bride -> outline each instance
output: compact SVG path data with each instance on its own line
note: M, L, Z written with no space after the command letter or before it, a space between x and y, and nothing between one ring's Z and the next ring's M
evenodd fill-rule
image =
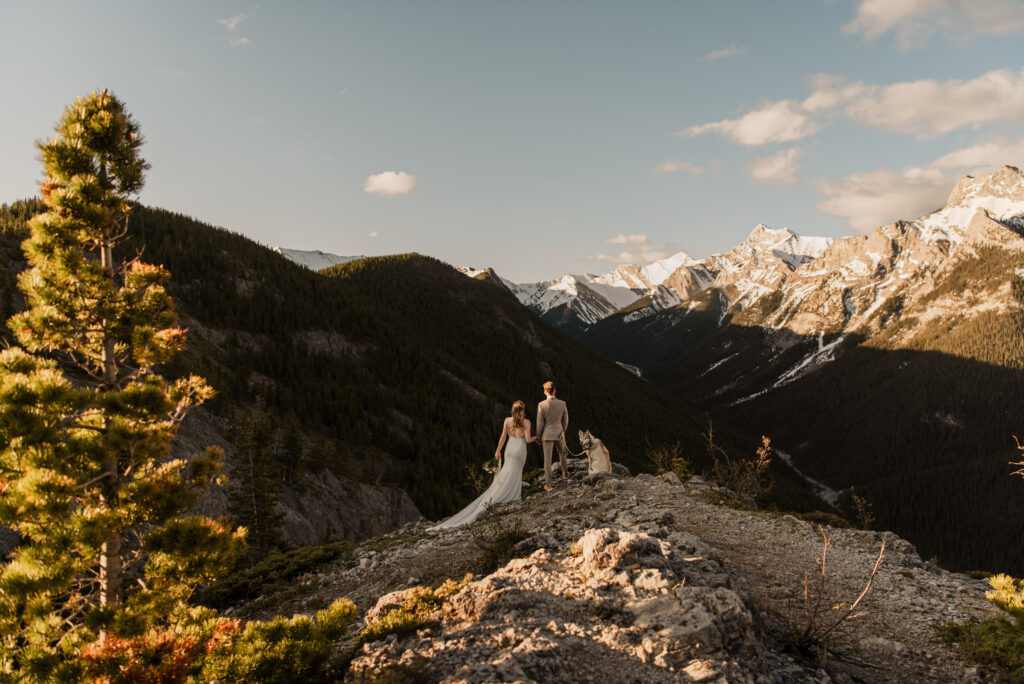
M524 418L525 404L521 401L517 401L512 405L511 416L505 419L495 454L495 458L498 463L498 471L494 480L487 490L461 511L444 521L428 529L433 530L456 527L474 522L488 507L501 503L521 500L522 474L526 457L526 444L539 441L531 436L531 422ZM508 441L502 463L502 446Z

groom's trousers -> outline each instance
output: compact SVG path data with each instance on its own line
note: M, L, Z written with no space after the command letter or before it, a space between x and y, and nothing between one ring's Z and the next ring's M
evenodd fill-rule
M552 450L556 445L558 450L561 469L563 474L567 474L567 446L563 435L557 440L542 440L542 444L544 460L544 465L546 484L551 485L552 476Z

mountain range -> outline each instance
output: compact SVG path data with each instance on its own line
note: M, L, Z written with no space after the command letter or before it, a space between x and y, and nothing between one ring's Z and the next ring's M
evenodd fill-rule
M674 307L713 287L725 297L729 304L743 307L777 286L796 268L820 255L833 241L828 238L802 237L786 229L774 230L762 224L757 226L745 240L729 251L697 260L682 252L647 265L623 264L604 274L568 274L554 280L531 283L513 283L489 269L460 268L465 275L498 283L513 293L520 302L554 324L576 334L609 317L620 314L628 321L634 321Z
M614 459L635 471L651 470L650 448L677 444L695 455L695 466L708 467L701 435L707 424L703 412L630 373L535 316L504 289L473 280L437 260L415 254L350 260L317 273L293 262L295 252L271 250L240 235L167 211L139 206L132 213L132 234L122 257L144 250L146 260L166 266L172 274L169 288L189 335L189 347L164 370L170 376L199 373L216 389L218 397L188 419L178 435L175 452L184 456L207 444L222 446L232 459L239 426L252 419L261 424L264 476L273 483L287 541L297 543L358 539L378 534L424 514L434 520L454 512L478 494L471 478L494 451L502 422L514 400L523 399L534 416L542 382L553 379L572 410L569 446L576 452L576 429L591 429L609 445ZM0 206L0 277L0 321L24 306L14 276L26 267L19 247L28 218L44 209L40 201ZM805 511L821 506L781 467L778 505ZM753 453L757 441L716 425L721 444L732 454ZM222 492L205 503L208 513L223 515L226 503ZM535 448L528 459L532 471L540 462ZM1 327L0 338L12 341Z
M724 419L771 436L796 467L836 491L854 490L872 502L880 524L914 540L921 550L956 568L1024 568L1024 555L1016 542L1024 532L1024 505L1006 464L1017 454L1013 437L1024 430L1024 173L1005 166L992 174L960 179L943 207L915 220L893 222L865 235L837 239L817 256L798 265L755 300L738 298L729 288L710 287L671 309L637 320L622 311L587 328L580 339L608 356L643 369L644 377Z
M851 490L870 501L879 524L912 539L923 552L954 568L1024 570L1024 555L1016 542L1024 532L1024 505L1006 464L1017 455L1012 435L1024 435L1024 240L1024 173L1007 165L988 175L961 178L943 206L924 216L879 227L873 233L836 239L809 238L759 225L734 249L698 261L682 253L648 265L624 264L603 275L567 275L542 283L512 283L490 269L459 268L463 274L506 290L525 306L603 355L642 372L643 377L723 421L772 438L781 455L841 508L850 511Z

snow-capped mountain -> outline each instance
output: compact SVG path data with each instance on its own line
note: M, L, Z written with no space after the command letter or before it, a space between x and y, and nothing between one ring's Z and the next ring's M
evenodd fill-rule
M554 323L571 330L580 330L618 313L631 322L671 308L712 287L717 288L728 301L728 308L735 304L741 308L766 292L779 286L794 269L819 255L833 241L829 238L801 237L787 229L775 230L759 224L744 241L728 252L697 260L682 252L649 264L622 264L606 274L571 274L549 281L521 284L497 276L491 269L460 268L462 272L471 277L491 279L505 286L525 305Z
M365 258L364 256L341 256L316 250L310 251L281 248L279 247L274 250L283 256L294 262L311 270L317 271L326 268L358 259Z
M912 221L899 221L879 228L869 235L844 238L833 243L817 258L801 266L778 288L777 305L758 322L775 328L784 327L799 334L819 332L859 332L870 336L882 330L893 316L902 314L927 298L929 307L920 314L930 320L946 305L974 316L986 308L1005 306L1004 297L994 293L964 312L956 301L965 293L956 291L951 298L932 298L937 283L964 261L977 259L987 246L1016 250L1024 244L1018 233L1024 225L1024 175L1014 167L1004 167L998 171L979 178L965 177L957 184L944 208Z
M713 394L725 397L742 390L730 401L746 401L798 380L837 359L845 339L895 349L937 344L983 316L1004 317L1020 310L1024 296L1024 182L1024 173L1013 167L1004 167L991 174L960 179L944 207L919 219L883 225L870 234L831 240L809 240L759 226L746 240L731 251L704 261L717 272L712 286L670 310L639 320L622 313L589 328L583 340L618 361L635 364L651 375L701 377ZM977 350L991 343L981 341L977 333L960 333L957 349ZM700 347L699 358L683 369L678 360ZM752 330L763 331L756 345L749 340ZM716 335L716 344L701 344Z

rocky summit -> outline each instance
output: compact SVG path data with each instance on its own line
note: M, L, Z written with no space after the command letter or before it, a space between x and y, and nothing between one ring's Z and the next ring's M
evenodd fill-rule
M360 546L355 556L300 580L303 593L291 607L305 611L341 596L352 598L363 612L365 629L351 665L351 675L369 681L388 672L442 682L830 682L989 681L989 676L934 639L931 624L988 617L996 610L983 598L987 584L922 561L911 544L889 533L820 526L790 515L742 508L732 493L695 477L683 484L675 475L586 474L583 460L572 462L572 477L548 493L532 487L523 501L500 505L471 526L439 532L427 531L428 522L420 521ZM884 556L869 591L857 607L858 618L846 620L815 649L793 648L792 637L814 621L826 626L848 611L869 580L884 541ZM494 571L479 570L482 556L500 539L519 539ZM428 589L477 569L477 574L436 594L434 602L415 607ZM810 619L805 601L805 572L812 602L821 612ZM824 534L830 539L823 582L819 583ZM417 622L402 622L416 612Z

